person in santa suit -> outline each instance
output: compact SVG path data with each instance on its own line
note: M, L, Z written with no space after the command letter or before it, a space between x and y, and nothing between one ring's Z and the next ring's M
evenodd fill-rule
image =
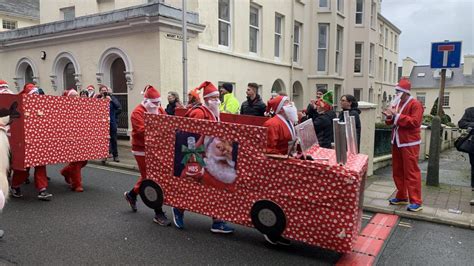
M409 204L407 208L408 211L418 211L422 210L421 184L421 174L418 162L421 141L420 130L424 110L422 104L410 95L411 84L408 79L402 78L395 88L396 92L396 96L391 106L382 113L386 116L386 125L393 125L392 132L392 161L393 177L397 190L396 197L389 200L389 203L393 205L405 205Z
M14 93L10 90L9 89L8 83L4 80L0 80L0 94L12 94Z
M72 191L79 192L83 192L84 190L82 186L82 182L81 169L87 165L87 161L78 161L76 162L72 162L67 165L60 171L61 175L63 175L67 184L69 184ZM71 88L71 89L64 91L63 96L68 97L79 97L79 95L75 89Z
M220 113L219 106L220 108L219 92L215 85L209 81L204 81L200 86L195 89L195 91L202 90L203 92L203 96L204 104L201 105L197 104L186 113L185 117L208 120L213 121L220 121ZM213 222L211 228L211 232L216 233L222 233L226 234L234 232L234 228L230 227L226 222L215 218L213 218ZM180 229L184 229L184 210L176 208L173 208L173 221L176 227ZM205 184L212 185L209 183L216 180L208 174L206 178L206 171L202 181ZM199 140L195 147L197 147L203 144Z
M131 208L133 212L137 211L136 201L139 190L141 184L146 178L145 142L145 113L158 114L166 115L166 113L161 106L161 97L160 92L151 85L147 85L142 92L144 95L144 99L133 111L131 115L132 133L132 152L137 162L140 174L140 176L134 187L129 191L124 192L124 196ZM155 215L153 219L154 222L162 226L169 226L171 223L166 216L162 208L158 209L155 209Z
M92 85L88 85L87 88L87 96L90 98L96 98L95 87Z
M266 121L262 126L267 127L267 153L284 155L288 154L288 143L296 139L294 124L298 121L296 107L289 101L288 97L279 95L269 101L268 105L270 112L275 114L272 118Z
M34 176L35 186L39 192L37 196L39 200L48 201L54 196L47 191L48 181L46 170L46 166L44 165L42 166L35 166ZM29 168L22 170L14 169L13 174L11 188L12 196L16 198L22 197L20 187L27 179L29 175ZM19 95L38 95L39 91L37 87L33 83L29 83L24 86L23 91L20 91Z

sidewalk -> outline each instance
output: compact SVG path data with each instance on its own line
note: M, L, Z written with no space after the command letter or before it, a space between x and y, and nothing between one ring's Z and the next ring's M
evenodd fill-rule
M426 180L427 159L419 164L422 172L422 194L424 205L424 210L416 213L406 211L406 206L394 206L388 204L388 199L394 197L396 189L392 179L391 167L384 168L376 171L373 176L369 177L366 182L366 186L364 196L364 210L374 212L393 214L408 218L474 229L474 206L470 206L469 201L474 198L474 192L471 191L470 184L470 166L468 156L453 149L441 153L440 158L440 188L425 186ZM115 163L110 159L104 164L107 166L139 171L131 151L131 147L129 141L119 140L119 153L120 163ZM101 160L91 161L96 164L102 165Z

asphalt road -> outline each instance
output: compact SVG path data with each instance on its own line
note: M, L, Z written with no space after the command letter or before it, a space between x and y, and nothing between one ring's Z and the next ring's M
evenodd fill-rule
M49 189L54 195L52 202L44 202L37 200L33 184L23 186L24 197L20 199L11 199L0 218L0 228L5 230L5 236L0 242L0 264L158 264L162 265L191 264L240 264L261 265L334 264L339 258L339 254L294 242L290 247L275 247L268 245L257 231L251 228L236 226L236 232L232 235L217 235L210 232L211 218L186 212L185 230L178 230L173 227L162 227L152 222L153 211L139 202L138 213L132 213L123 197L123 192L131 188L136 180L136 173L125 171L114 172L87 166L83 171L85 193L70 192L59 173L59 166L50 166L47 173L52 179ZM420 264L439 265L454 264L469 265L474 261L474 231L427 223L404 220L404 226L398 226L379 260L380 265ZM170 215L170 208L165 207L165 211Z

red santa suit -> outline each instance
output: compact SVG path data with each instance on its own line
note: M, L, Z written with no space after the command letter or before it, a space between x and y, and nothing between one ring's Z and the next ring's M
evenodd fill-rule
M34 166L35 170L34 175L35 186L38 191L41 191L46 189L48 185L47 175L46 170L46 166ZM21 186L25 182L29 175L29 168L23 170L14 169L12 179L12 187L17 188ZM33 83L29 83L24 86L23 90L18 95L23 95L38 94L38 89Z
M282 108L284 103L288 98L285 96L277 96L269 102L270 109L274 111L277 115L266 121L262 126L267 127L267 153L278 154L284 155L288 154L288 142L295 139L295 130L293 124L284 117L278 113Z
M392 158L393 178L398 191L395 198L404 200L409 199L411 204L422 204L421 191L421 172L418 163L419 154L421 139L420 133L423 114L423 106L419 101L410 96L406 101L397 103L395 107L397 114L392 117L387 117L386 124L393 125L392 134ZM410 92L410 84L401 79L396 89L408 93Z
M140 174L139 179L132 190L138 195L141 183L146 179L145 147L145 113L149 112L146 107L148 103L153 102L159 102L161 99L161 95L155 88L150 85L145 87L144 96L145 100L139 105L134 109L131 115L132 131L132 152L137 162ZM156 114L167 114L160 105L156 110Z

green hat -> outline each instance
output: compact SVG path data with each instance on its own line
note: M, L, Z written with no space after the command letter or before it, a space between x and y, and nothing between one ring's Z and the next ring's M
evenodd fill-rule
M333 92L331 91L327 91L321 98L324 102L332 106L333 104Z

